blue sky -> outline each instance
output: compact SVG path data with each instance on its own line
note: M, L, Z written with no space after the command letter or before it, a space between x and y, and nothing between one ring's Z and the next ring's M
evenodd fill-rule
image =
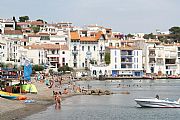
M55 22L60 22L62 21L67 22L71 22L75 25L80 26L91 24L97 24L102 26L109 27L113 29L113 31L117 31L127 33L133 33L144 32L146 33L155 32L156 29L160 29L162 31L167 31L170 27L175 26L180 26L180 14L179 16L180 8L180 0L2 0L0 4L0 18L10 18L14 16L18 19L19 15L20 16L28 15L32 20L40 19L44 19L50 23Z

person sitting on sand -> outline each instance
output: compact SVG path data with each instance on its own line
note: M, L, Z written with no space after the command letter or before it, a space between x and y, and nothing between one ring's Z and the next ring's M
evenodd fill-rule
M63 94L68 94L69 93L67 89L65 88L63 92Z

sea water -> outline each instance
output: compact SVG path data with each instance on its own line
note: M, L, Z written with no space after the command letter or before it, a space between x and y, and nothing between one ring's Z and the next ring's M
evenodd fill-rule
M25 120L180 120L180 108L141 108L134 100L135 98L154 97L157 93L160 97L161 100L167 98L177 100L180 96L180 80L176 79L163 79L161 80L120 80L98 81L86 81L76 82L76 84L88 89L89 85L92 89L95 88L107 89L112 91L117 94L97 96L99 95L87 95L75 96L68 98L62 102L61 110L56 110L53 105L47 108L47 110L31 115L23 119ZM119 94L124 91L128 91L131 94Z

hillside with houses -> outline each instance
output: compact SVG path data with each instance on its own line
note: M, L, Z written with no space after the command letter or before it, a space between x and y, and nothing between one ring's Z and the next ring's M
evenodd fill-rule
M109 28L102 26L91 24L93 25L86 25L82 27L73 25L74 24L70 22L48 23L45 21L40 19L36 20L29 20L29 16L21 16L17 21L14 16L12 19L0 19L0 58L1 68L4 65L10 64L14 67L18 67L22 65L25 59L30 60L33 65L37 65L57 71L63 66L67 66L72 68L75 70L86 70L90 71L91 76L96 77L100 75L109 76L116 76L139 77L151 75L162 76L178 76L180 73L180 27L174 27L170 28L168 32L161 32L158 30L154 33L141 33L125 34L121 32L116 32Z

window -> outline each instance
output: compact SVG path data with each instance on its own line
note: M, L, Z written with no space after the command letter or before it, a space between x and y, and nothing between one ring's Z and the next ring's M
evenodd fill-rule
M77 47L78 46L74 46L74 51L76 51Z
M62 62L65 62L65 58L62 58Z
M115 52L115 57L117 53L116 54L116 49Z
M115 64L117 62L117 58L115 56Z
M96 48L94 45L94 50L95 52Z
M42 36L41 35L40 40L50 40L50 36Z
M115 65L115 68L117 68L117 65Z
M84 51L84 46L82 46L82 51Z
M119 47L119 43L116 43L116 46Z
M90 51L90 46L88 46L88 51Z
M52 50L52 54L55 54L55 50Z
M112 43L109 43L109 46L112 46Z
M65 54L65 51L63 51L62 54Z

